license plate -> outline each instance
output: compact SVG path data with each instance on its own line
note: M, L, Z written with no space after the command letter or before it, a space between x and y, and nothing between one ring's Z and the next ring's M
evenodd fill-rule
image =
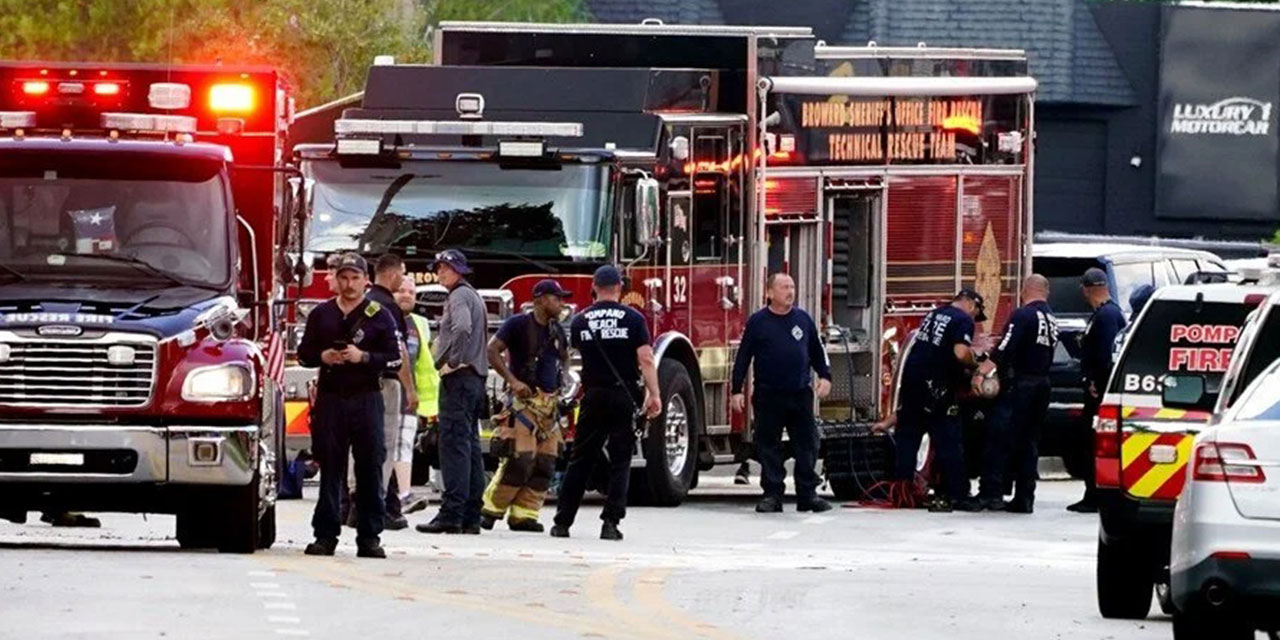
M1177 462L1177 447L1170 445L1154 445L1150 447L1148 455L1151 462L1157 464L1171 464Z
M84 455L79 453L32 453L30 456L30 465L84 466Z

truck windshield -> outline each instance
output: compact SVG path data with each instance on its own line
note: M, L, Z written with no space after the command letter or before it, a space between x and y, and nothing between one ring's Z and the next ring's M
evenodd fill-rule
M571 163L549 168L506 168L495 163L475 161L408 161L398 168L345 168L333 161L316 161L305 164L304 172L314 180L311 223L307 237L307 250L322 253L352 250L375 254L393 249L403 254L429 253L446 248L462 248L553 259L588 260L605 258L609 253L610 224L606 166Z
M0 263L23 277L49 277L71 282L101 279L157 279L211 287L224 286L230 278L227 189L222 161L181 155L125 151L105 153L70 148L65 151L31 150L8 150L0 158Z

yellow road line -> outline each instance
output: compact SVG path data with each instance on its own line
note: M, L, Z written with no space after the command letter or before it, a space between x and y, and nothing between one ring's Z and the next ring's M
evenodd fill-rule
M735 640L740 637L720 629L709 623L695 619L677 606L670 603L665 594L666 577L672 572L668 569L650 569L641 575L635 584L635 594L637 602L647 610L685 628L699 636L721 640Z
M676 631L656 624L652 618L638 614L617 598L617 579L624 569L616 566L606 566L589 574L581 589L585 594L589 602L620 627L632 630L650 638L667 638L673 640L679 640L686 636Z

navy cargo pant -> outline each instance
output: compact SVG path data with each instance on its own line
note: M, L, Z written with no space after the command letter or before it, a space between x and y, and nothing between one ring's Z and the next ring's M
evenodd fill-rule
M952 501L969 498L969 479L965 471L961 420L958 408L954 401L940 401L922 384L914 385L904 380L900 394L897 424L894 435L896 461L894 478L900 480L912 480L916 472L918 452L924 435L928 433L935 463L941 470L945 495Z
M340 530L339 510L346 483L349 450L353 459L357 485L356 505L358 518L357 539L359 543L377 542L384 525L385 511L384 495L385 487L381 470L386 454L382 423L383 405L381 395L377 390L349 395L327 392L317 394L311 425L313 445L321 470L319 499L311 523L317 538L338 538Z
M808 388L799 391L783 392L762 389L753 394L752 405L754 410L755 446L756 454L761 466L761 485L764 495L781 498L784 492L785 472L781 438L784 428L788 435L792 453L795 460L794 471L797 498L802 501L814 499L821 481L816 471L818 439L813 410L813 390Z
M568 528L573 524L588 483L602 450L607 451L609 476L606 500L601 519L617 524L625 517L632 455L635 448L634 413L635 401L622 386L587 388L582 399L569 461L557 497L557 510L554 520L557 525Z
M1038 444L1049 401L1050 383L1046 376L1019 376L1006 382L991 417L988 421L979 494L983 499L998 499L1004 495L1004 475L1011 468L1015 476L1015 499L1026 504L1033 504L1038 474Z
M444 488L441 507L436 520L452 525L465 526L479 525L481 518L482 497L487 483L479 437L479 415L485 401L484 379L469 368L444 376L441 381L439 421L439 459Z

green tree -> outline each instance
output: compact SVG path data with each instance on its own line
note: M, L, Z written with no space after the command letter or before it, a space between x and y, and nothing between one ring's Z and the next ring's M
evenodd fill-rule
M293 86L299 106L311 106L358 91L363 85L366 69L377 54L389 54L404 62L429 61L432 26L443 20L488 20L562 22L587 19L583 0L0 0L0 58L21 60L261 64L279 67Z

